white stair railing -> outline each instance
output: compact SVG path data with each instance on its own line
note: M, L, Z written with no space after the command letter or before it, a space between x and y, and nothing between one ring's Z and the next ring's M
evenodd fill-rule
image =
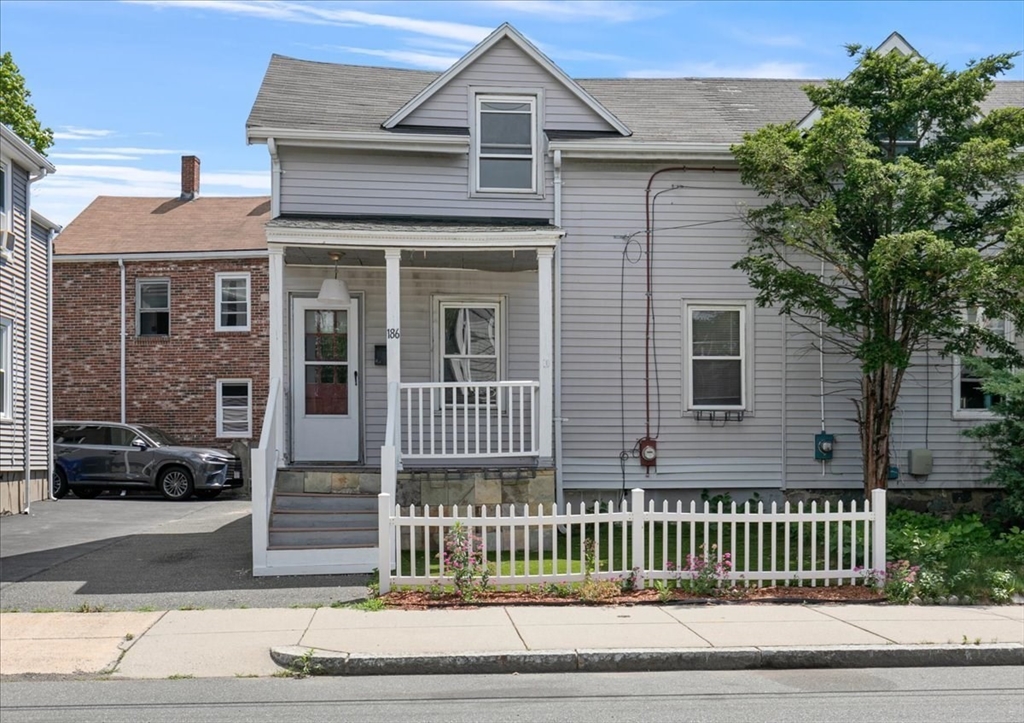
M252 539L253 569L255 575L267 567L267 552L269 544L269 522L277 473L278 451L276 444L277 436L277 408L279 401L281 384L280 379L276 377L270 380L269 392L258 446L250 451L251 496L252 500Z

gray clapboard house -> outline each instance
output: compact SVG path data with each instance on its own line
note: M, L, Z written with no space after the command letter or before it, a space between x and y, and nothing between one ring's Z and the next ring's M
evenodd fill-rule
M6 126L0 123L0 514L28 511L31 502L48 497L52 459L49 331L51 241L59 227L32 209L32 185L54 171L55 167Z
M247 142L267 144L272 162L272 219L266 226L270 252L271 398L254 470L254 568L257 574L373 568L376 531L372 501L355 493L394 492L400 505L541 503L612 496L635 485L670 498L719 491L857 490L861 487L859 445L847 394L855 369L839 355L816 353L813 340L771 309L756 309L746 276L730 267L745 252L748 236L738 211L758 197L740 184L729 146L763 124L805 119L812 110L798 80L730 79L571 79L515 30L504 24L445 73L340 65L273 56L247 123ZM958 361L929 356L908 379L896 418L894 487L970 488L983 477L983 455L959 432L988 412L975 382L960 375ZM914 476L903 468L907 450L926 447L935 454L932 473ZM1000 83L985 106L1024 105L1024 83ZM823 430L836 436L830 460L815 459L815 436Z

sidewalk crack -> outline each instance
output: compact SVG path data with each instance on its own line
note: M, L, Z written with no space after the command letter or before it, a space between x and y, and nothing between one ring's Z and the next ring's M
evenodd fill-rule
M522 635L511 616L507 607L503 607L503 611L508 619L513 628L523 645L525 650L529 651L530 649Z
M899 644L898 642L879 633L858 625L852 621L845 620L836 616L829 614L822 609L817 609L816 612L819 612L832 620L845 624L879 638L891 644Z

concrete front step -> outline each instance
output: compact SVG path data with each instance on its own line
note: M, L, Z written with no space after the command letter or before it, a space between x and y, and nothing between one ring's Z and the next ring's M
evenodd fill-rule
M369 512L306 511L286 510L272 510L270 527L274 529L294 529L327 528L343 529L356 528L375 528L378 522L378 514Z
M269 545L271 549L286 547L322 548L326 547L345 546L351 547L358 546L368 547L375 545L378 539L378 531L376 527L370 528L277 528L271 527L269 531Z
M376 513L378 509L378 499L376 495L370 494L320 494L297 492L284 492L279 490L275 492L272 511L339 512L349 512Z

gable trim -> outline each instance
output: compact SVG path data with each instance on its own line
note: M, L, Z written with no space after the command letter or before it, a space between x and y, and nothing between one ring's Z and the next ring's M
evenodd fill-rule
M624 136L632 136L632 131L551 61L523 36L508 23L504 23L450 68L439 76L382 124L382 129L392 129L434 95L452 79L500 41L507 38L516 45L535 62L552 75L568 90L616 130Z

